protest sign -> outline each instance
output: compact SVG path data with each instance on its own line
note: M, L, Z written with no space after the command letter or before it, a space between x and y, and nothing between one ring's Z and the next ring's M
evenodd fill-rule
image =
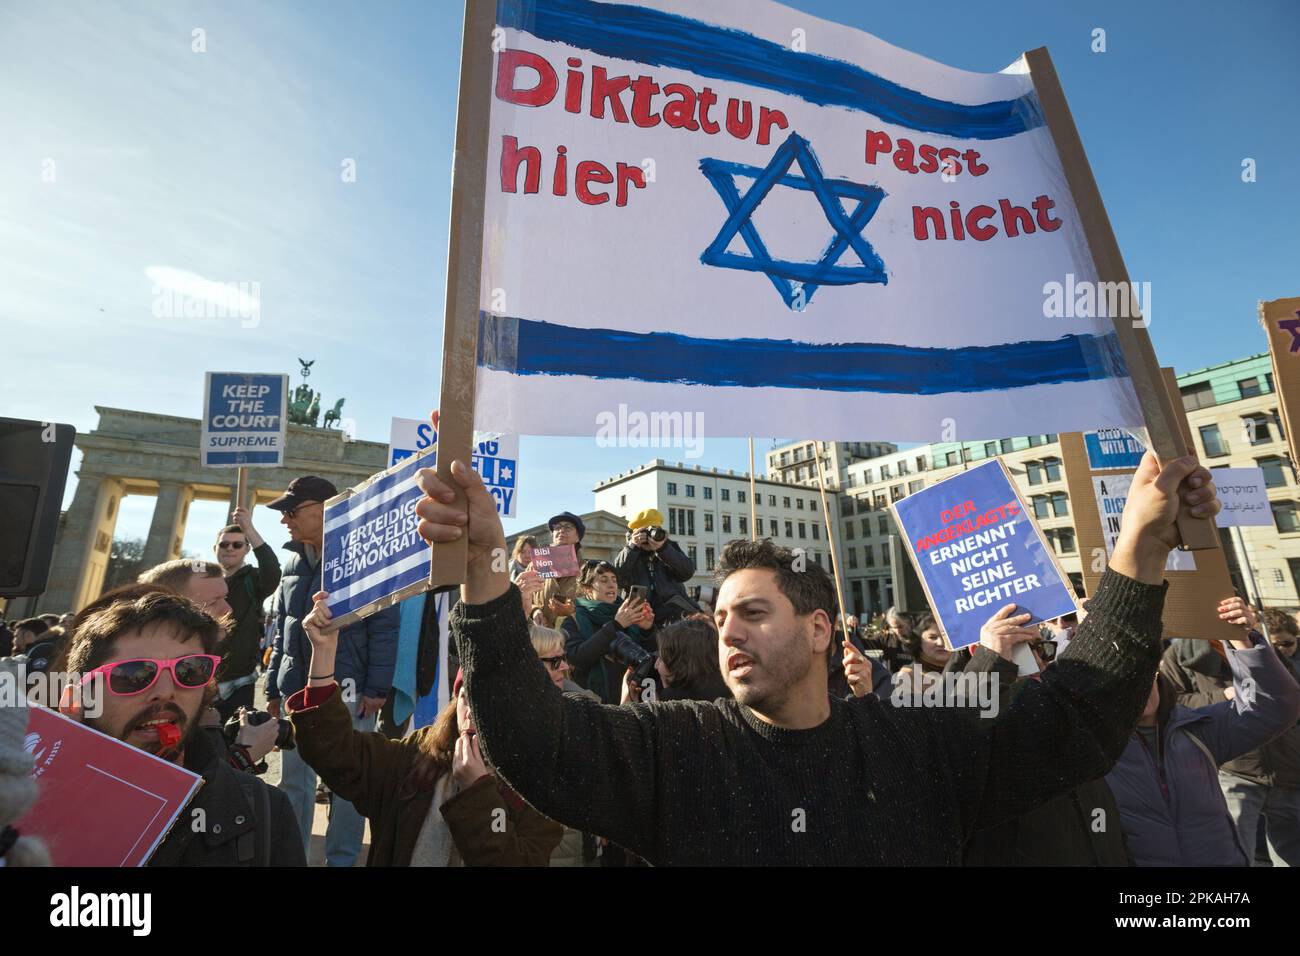
M1094 470L1122 469L1132 471L1137 469L1145 451L1145 444L1137 438L1120 429L1101 429L1103 430L1083 432L1088 457L1089 467Z
M1293 462L1300 462L1300 446L1293 426L1300 421L1300 296L1260 302L1258 306L1259 320L1266 333L1273 372L1273 381L1278 400L1279 411Z
M543 578L555 578L573 576L578 573L579 568L574 545L556 545L547 547L533 547L532 567Z
M1215 520L1219 527L1246 526L1274 526L1274 521L1263 470L1257 467L1249 468L1216 468L1211 471L1222 510Z
M1121 528L1121 519L1132 481L1132 474L1092 475L1097 505L1101 520L1107 558L1111 556ZM1165 567L1166 571L1194 571L1196 567L1193 552L1173 549L1168 556Z
M890 505L910 555L950 647L955 649L979 642L980 628L1006 604L1017 604L1017 613L1031 613L1033 623L1076 612L1074 591L1034 521L1027 513L1011 478L998 458L943 480Z
M30 705L25 748L36 764L33 773L41 789L39 798L28 814L14 824L20 832L42 838L56 867L137 867L145 864L203 781L201 776L45 708Z
M437 432L429 419L409 419L392 417L390 428L390 440L388 448L388 463L389 467L410 456L423 453L432 448L437 443Z
M205 374L204 409L201 438L201 467L283 466L287 427L288 375L209 372Z
M417 471L434 466L435 451L409 458L324 503L322 589L329 593L328 605L335 620L343 626L428 589L432 548L418 533L419 518L414 509L424 496L417 483Z

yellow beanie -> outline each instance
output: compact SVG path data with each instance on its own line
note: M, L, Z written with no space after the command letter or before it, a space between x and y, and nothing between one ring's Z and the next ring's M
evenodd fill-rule
M663 527L664 521L662 514L656 509L651 508L640 511L630 523L629 527L633 530L637 530L645 527L656 526Z

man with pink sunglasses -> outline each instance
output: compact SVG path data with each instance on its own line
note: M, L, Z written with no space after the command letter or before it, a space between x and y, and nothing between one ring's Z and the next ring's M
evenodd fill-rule
M81 675L81 683L65 689L59 711L115 738L203 775L205 783L149 861L152 866L305 866L305 858L289 801L280 791L251 774L235 770L206 733L199 733L199 717L216 693L214 674L220 658L212 653L223 633L216 621L185 598L156 586L137 584L80 618L68 653L68 670ZM85 708L93 702L98 715L87 715Z

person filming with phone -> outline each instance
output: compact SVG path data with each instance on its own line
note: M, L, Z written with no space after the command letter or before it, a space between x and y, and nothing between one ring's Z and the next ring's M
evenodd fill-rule
M642 587L634 586L626 599L619 603L616 569L605 561L587 561L581 574L575 613L564 621L565 651L576 683L598 695L603 702L617 704L620 699L622 674L629 668L641 667L648 673L653 667L654 647L650 632L656 619Z
M631 593L631 589L638 586L645 589L646 599L654 613L656 624L662 627L698 610L686 593L685 584L696 572L695 564L669 536L663 525L663 515L656 509L645 509L638 513L629 524L628 542L613 561L619 586Z

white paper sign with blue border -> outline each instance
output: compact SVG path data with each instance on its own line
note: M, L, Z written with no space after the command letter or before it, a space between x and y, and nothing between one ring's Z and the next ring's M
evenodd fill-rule
M287 426L288 375L209 372L205 375L203 416L200 452L202 467L279 467L283 465Z
M1077 611L1074 591L1029 513L999 458L937 483L891 505L905 543L950 647L955 649L978 643L982 626L1006 604L1017 604L1017 613L1030 612L1032 624Z
M392 417L390 428L390 439L388 451L388 463L390 467L410 456L423 453L435 446L437 441L437 432L429 419L409 419Z
M471 464L493 496L500 516L512 518L517 515L517 476L519 453L519 436L492 432L475 431ZM390 428L389 461L390 467L412 455L436 451L437 433L429 420L409 419L393 417Z
M1145 445L1135 437L1122 429L1102 429L1083 433L1090 469L1095 471L1102 470L1136 470L1146 450Z
M427 589L430 572L430 546L418 533L419 518L414 509L424 495L417 483L417 471L435 466L433 451L421 456L408 458L325 503L323 535L322 589L329 593L328 605L335 621L342 626Z

